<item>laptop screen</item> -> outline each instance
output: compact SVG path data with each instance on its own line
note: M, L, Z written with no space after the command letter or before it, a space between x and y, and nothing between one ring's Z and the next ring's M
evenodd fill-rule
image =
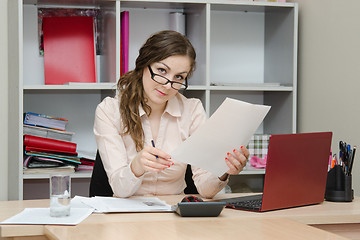
M318 133L310 133L288 134L274 135L270 136L264 187L261 211L307 205L323 202L324 198L326 183L328 164L330 152L332 132L320 132Z

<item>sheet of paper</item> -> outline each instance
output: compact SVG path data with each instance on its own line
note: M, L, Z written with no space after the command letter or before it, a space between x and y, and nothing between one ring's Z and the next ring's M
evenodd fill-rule
M76 195L75 197L71 199L71 208L86 208L95 210L94 208L84 203L83 202L84 199L89 199L89 197L85 197Z
M95 212L105 213L112 212L171 212L173 211L170 205L163 201L155 197L149 197L127 198L105 197L94 197L90 198L82 198L82 202L91 207L95 208Z
M184 162L211 172L218 176L223 175L229 169L224 160L228 152L232 152L234 148L239 148L247 145L251 137L255 132L267 114L271 107L263 105L257 105L229 98L226 98L220 106L208 120L198 130L171 153L172 159L176 161Z
M26 208L18 214L13 216L2 222L0 224L18 224L41 225L77 225L89 216L93 211L93 209L87 208L71 208L70 212L70 216L64 217L50 217L50 208Z

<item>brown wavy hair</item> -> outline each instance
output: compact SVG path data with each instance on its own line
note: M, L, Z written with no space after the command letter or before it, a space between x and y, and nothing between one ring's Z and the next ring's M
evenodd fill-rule
M136 146L136 151L141 151L144 146L144 134L139 113L139 106L141 105L148 116L151 112L151 107L146 102L144 95L142 80L144 69L153 63L158 62L171 56L178 55L188 56L191 62L191 68L187 76L189 79L195 69L196 51L187 37L175 31L166 30L153 34L139 50L139 55L136 60L136 64L135 69L121 76L117 84L117 88L120 101L120 115L122 120L123 134L129 134L132 138Z

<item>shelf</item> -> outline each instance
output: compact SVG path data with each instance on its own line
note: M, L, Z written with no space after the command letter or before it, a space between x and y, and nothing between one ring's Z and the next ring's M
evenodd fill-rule
M49 174L44 173L42 174L38 173L40 174L25 174L23 175L23 179L49 179ZM85 172L80 172L70 173L71 178L91 178L92 171L87 171ZM68 173L63 173L66 174ZM61 174L60 172L59 174Z
M185 90L208 90L209 88L207 86L199 85L189 85L187 89Z
M291 92L295 89L291 86L287 86L274 84L238 84L234 85L213 85L209 86L195 85L189 85L187 89L188 90L203 90L222 91L259 91L263 92L267 91L272 92Z
M247 167L247 169L244 169L241 173L240 171L239 175L264 175L265 173L265 169L251 169ZM23 175L23 179L48 179L50 174L42 174L38 173L40 174L25 174ZM76 172L70 174L71 178L91 178L91 172Z
M265 169L257 169L247 166L246 167L243 171L238 174L241 175L264 175L265 173Z
M110 82L112 83L71 83L68 85L24 85L23 89L26 90L116 90L116 83Z
M286 91L290 92L293 91L293 87L291 86L271 86L264 84L265 85L259 84L254 85L250 84L251 85L245 84L238 84L240 85L232 86L210 86L209 89L212 90L216 90L223 91L221 90L240 91L282 91Z
M275 11L280 7L286 7L293 8L295 4L291 3L267 2L256 2L250 1L234 2L212 1L211 0L212 8L213 10L222 11L228 11L249 12L261 12L259 13L267 12L275 10Z
M217 90L221 91L225 90L236 91L288 91L290 92L294 90L292 86L278 86L263 84L240 84L235 86L213 86L191 85L188 86L187 90L212 90L216 91ZM85 83L83 84L59 85L25 85L22 90L82 90L116 90L116 83Z
M180 9L184 8L188 4L195 4L202 5L208 3L212 5L215 5L217 10L234 10L234 5L236 5L236 11L241 11L262 12L266 11L271 7L277 8L280 7L292 7L295 5L292 3L264 2L254 2L249 0L241 1L234 2L234 1L227 2L216 0L199 1L193 0L183 0L180 2L177 0L170 0L164 1L160 0L156 1L133 0L129 1L121 1L121 8L141 8L145 9L148 8L152 8L157 9L155 8L164 9L162 8L176 9L176 8ZM221 4L222 6L216 6Z

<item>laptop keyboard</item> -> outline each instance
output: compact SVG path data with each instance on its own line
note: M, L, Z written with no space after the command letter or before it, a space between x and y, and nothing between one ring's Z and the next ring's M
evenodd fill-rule
M218 200L221 201L226 202L228 208L240 209L247 210L259 211L261 209L262 201L262 194L258 195L254 195L241 197L225 199Z
M232 202L226 203L231 206L229 207L241 209L254 210L260 210L262 203L262 199L254 199L256 200L251 200L235 202Z

